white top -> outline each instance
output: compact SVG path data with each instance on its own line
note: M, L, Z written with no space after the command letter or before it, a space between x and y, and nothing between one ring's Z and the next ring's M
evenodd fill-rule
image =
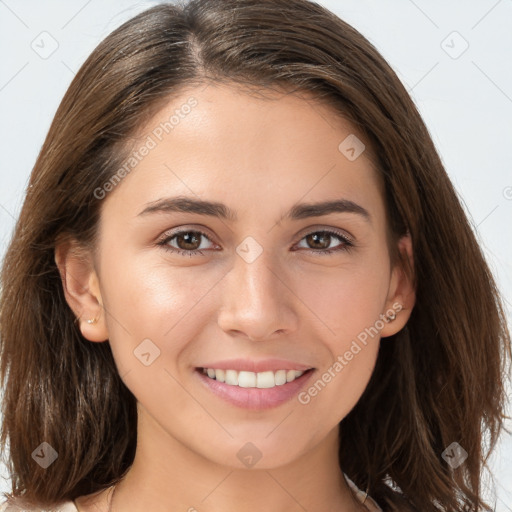
M28 508L25 506L23 506L23 501L19 498L10 502L5 501L0 504L0 512L79 512L75 505L72 501L68 501L61 503L61 504L49 509L36 507L32 507Z
M37 508L27 508L23 506L23 500L20 498L9 503L5 501L0 504L0 512L79 512L73 501L67 501L50 509ZM365 499L366 493L358 488L354 482L348 478L347 474L344 474L348 484L354 491L359 501L365 505L369 512L383 512L381 507L369 496Z

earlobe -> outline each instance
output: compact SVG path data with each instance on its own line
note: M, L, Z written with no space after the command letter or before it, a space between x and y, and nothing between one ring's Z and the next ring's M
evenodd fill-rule
M381 337L387 337L395 334L401 330L407 323L409 319L416 300L416 296L414 282L414 262L413 255L412 242L409 232L398 241L398 249L401 257L393 269L386 304L386 310L382 313L386 317L384 326L381 332Z
M83 336L90 341L101 342L108 340L108 332L106 327L105 318L98 277L92 263L92 258L89 252L81 247L74 241L67 241L55 246L55 261L60 274L64 293L67 302L77 318L77 323Z

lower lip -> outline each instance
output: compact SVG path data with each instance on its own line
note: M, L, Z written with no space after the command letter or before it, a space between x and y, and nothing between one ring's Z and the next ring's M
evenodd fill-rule
M261 410L276 407L286 402L298 394L299 390L303 387L310 378L313 372L313 369L307 371L293 381L271 388L246 388L225 384L209 377L202 372L202 369L196 369L196 373L204 384L215 394L233 405L246 409Z

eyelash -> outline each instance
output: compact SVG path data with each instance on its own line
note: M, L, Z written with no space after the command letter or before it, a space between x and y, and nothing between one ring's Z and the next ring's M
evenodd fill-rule
M309 252L323 256L342 251L348 252L354 248L354 244L348 237L337 231L328 229L324 229L322 230L312 231L303 236L299 241L299 242L308 236L314 234L327 234L338 238L343 244L341 247L333 249L305 249ZM209 236L205 233L197 229L195 230L184 230L176 232L157 243L157 245L170 252L179 254L192 256L197 255L204 255L202 250L197 249L195 250L186 250L174 248L168 245L171 240L180 235L188 233L200 234L206 238L211 242Z

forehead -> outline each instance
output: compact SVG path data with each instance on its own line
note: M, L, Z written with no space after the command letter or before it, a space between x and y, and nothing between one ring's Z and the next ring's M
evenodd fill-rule
M146 146L143 158L138 157L136 164L118 189L128 188L137 193L137 198L148 202L156 200L161 196L183 194L203 197L254 209L255 204L261 208L284 202L294 203L300 200L335 199L342 193L350 196L351 200L362 200L362 195L367 195L367 201L378 201L377 195L382 192L378 173L373 164L369 146L362 135L331 108L308 93L296 94L281 90L249 90L234 86L209 84L183 90L162 107L140 131L127 156L132 155Z
M193 143L199 140L205 149L219 142L218 149L223 150L244 145L244 150L248 151L250 145L258 149L258 143L264 144L268 151L275 145L284 159L283 149L289 149L292 142L299 141L303 144L293 148L293 155L323 151L329 147L340 150L350 149L338 147L345 137L350 135L365 143L363 159L375 166L377 160L365 136L325 99L319 99L310 91L293 89L288 85L280 85L267 88L229 83L220 84L210 82L204 84L179 90L165 103L160 105L160 110L140 129L135 145L150 135L159 146L161 142L171 144L171 139L179 136L181 144L187 140ZM259 159L266 158L263 153Z

